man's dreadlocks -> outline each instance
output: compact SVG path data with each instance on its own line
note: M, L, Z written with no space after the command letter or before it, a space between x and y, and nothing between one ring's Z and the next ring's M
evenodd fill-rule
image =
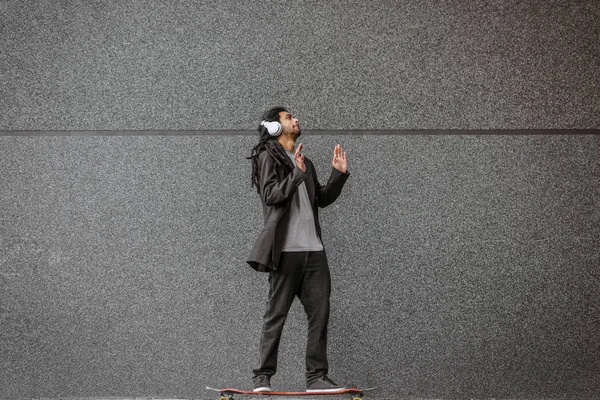
M258 155L264 151L268 151L275 161L275 169L279 180L283 179L293 170L294 166L281 144L277 141L277 137L271 136L268 131L264 126L260 125L257 130L259 134L259 143L253 147L251 154L247 159L251 159L252 165L251 187L256 186L258 194L260 190L258 178ZM279 116L279 112L287 112L288 110L283 107L272 107L263 116L263 121L280 121Z

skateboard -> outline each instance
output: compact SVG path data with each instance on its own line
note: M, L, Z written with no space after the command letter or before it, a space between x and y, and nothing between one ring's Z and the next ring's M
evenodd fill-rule
M243 390L232 388L227 388L219 389L208 387L205 389L219 392L220 394L219 400L233 400L235 394L261 396L310 396L339 395L349 394L351 399L352 400L362 400L365 391L373 390L374 388L361 389L355 388L347 388L332 392L323 391L313 392L285 391L268 391L256 392L248 390Z

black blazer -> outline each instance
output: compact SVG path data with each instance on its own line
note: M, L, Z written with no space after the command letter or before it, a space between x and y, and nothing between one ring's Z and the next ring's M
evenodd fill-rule
M343 173L332 167L331 174L325 187L319 184L314 166L308 158L304 158L306 173L296 166L294 170L284 179L280 181L277 178L274 159L268 151L263 151L258 156L258 177L261 201L263 205L264 227L258 235L247 262L251 267L258 271L265 272L277 269L284 235L289 221L291 200L300 184L305 182L314 215L317 234L321 240L321 230L318 218L318 207L325 207L333 203L339 195L345 182L349 176L349 172Z

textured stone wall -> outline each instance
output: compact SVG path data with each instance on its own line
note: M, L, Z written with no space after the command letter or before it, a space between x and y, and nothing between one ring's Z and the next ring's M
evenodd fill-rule
M598 154L600 135L470 136L454 135L382 136L303 135L307 156L314 161L321 183L327 180L334 145L340 142L349 153L351 175L339 200L319 213L333 281L329 347L332 378L345 385L378 386L373 398L589 397L598 393L599 326L600 198ZM259 197L250 187L248 153L256 138L248 136L203 136L0 137L1 285L0 397L119 396L214 398L203 386L250 386L267 292L267 275L253 271L244 261L263 222ZM280 351L280 369L273 382L276 388L303 389L306 322L301 306L296 302L286 325Z
M254 129L260 110L280 102L303 116L306 129L466 129L599 128L600 105L598 88L600 3L595 0L565 1L528 0L476 1L469 0L337 1L237 1L233 0L189 1L33 1L7 0L0 3L0 75L0 130L179 130Z
M306 154L315 163L322 183L328 178L333 147L340 142L349 153L351 176L339 200L320 214L333 280L330 350L331 376L342 385L377 386L372 398L593 397L600 393L599 286L600 245L599 180L600 101L598 88L600 3L596 1L254 1L6 1L0 5L0 397L166 397L215 398L204 386L250 386L267 287L266 275L253 272L244 262L262 222L260 200L250 187L248 155L256 138L250 135L264 109L277 104L287 105L301 120ZM285 328L275 388L303 389L306 322L300 306L295 303ZM535 129L590 129L593 134L528 135ZM477 130L478 135L455 135L452 129ZM514 135L495 135L514 128Z

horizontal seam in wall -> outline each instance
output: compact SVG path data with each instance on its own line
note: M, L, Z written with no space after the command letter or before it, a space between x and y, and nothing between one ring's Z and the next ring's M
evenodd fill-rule
M354 136L405 135L600 135L600 129L478 129L449 129L447 130L309 130L303 131L304 134L313 135L349 135ZM37 130L33 131L21 130L0 131L0 136L209 136L214 135L237 136L257 136L257 130L93 130L81 131L59 130Z

